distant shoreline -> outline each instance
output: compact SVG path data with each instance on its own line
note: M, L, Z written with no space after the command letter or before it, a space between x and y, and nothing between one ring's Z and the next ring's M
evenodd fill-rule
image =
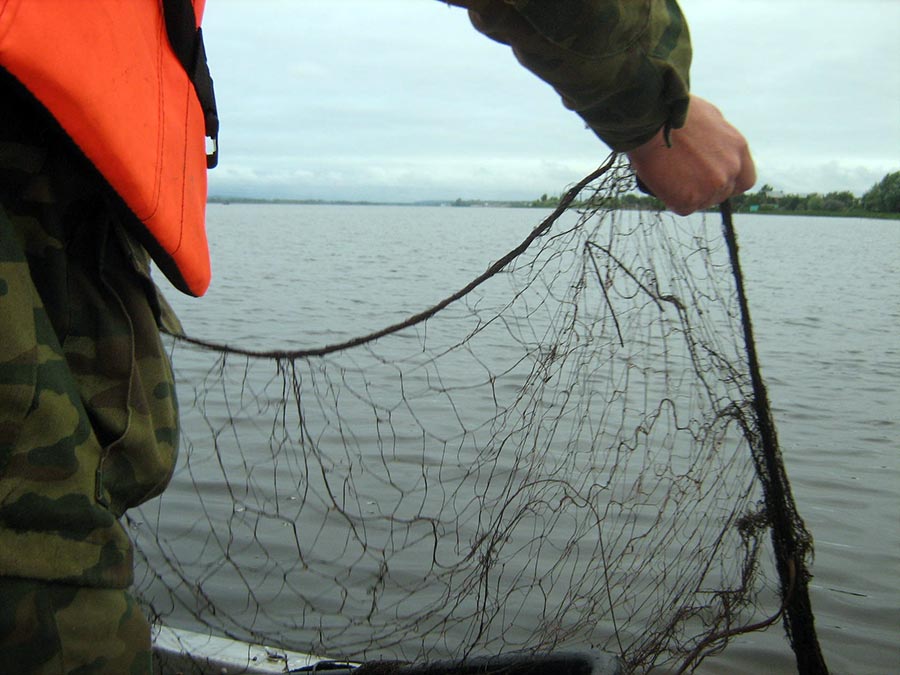
M457 208L461 207L528 208L554 208L556 204L536 203L532 201L496 200L434 200L400 201L337 200L313 199L263 198L210 196L206 203L229 204L273 204L296 205L389 206L407 206L450 207Z
M847 218L885 220L900 220L900 213L885 213L865 211L829 211L821 210L817 211L811 210L786 211L770 210L763 210L752 212L745 209L735 212L739 214L770 216L781 216Z
M553 209L557 204L550 202L518 201L506 200L425 200L409 202L350 200L297 199L210 196L207 201L208 204L275 205L323 205L346 206L386 206L472 208L520 208ZM805 210L786 211L763 209L754 212L744 209L735 212L739 214L769 216L851 218L885 220L900 220L900 213L881 213L858 210L850 211ZM622 210L640 210L623 206Z

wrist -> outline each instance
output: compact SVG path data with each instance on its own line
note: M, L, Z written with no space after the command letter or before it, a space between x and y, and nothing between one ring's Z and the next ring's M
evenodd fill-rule
M639 145L624 152L632 162L639 162L648 158L663 150L671 149L671 143L669 137L670 128L664 126L657 130L650 138Z

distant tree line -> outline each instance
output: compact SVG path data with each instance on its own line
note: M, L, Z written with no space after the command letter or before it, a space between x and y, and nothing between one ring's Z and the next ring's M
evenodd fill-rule
M874 185L861 198L848 191L836 191L823 194L813 193L807 195L785 194L775 191L771 185L763 185L757 192L745 194L732 199L735 209L742 211L759 211L867 214L900 214L900 171L886 174L883 179Z
M887 214L900 215L900 170L886 175L860 198L849 191L835 191L824 194L814 193L804 195L780 193L767 183L756 191L731 198L735 211L746 212L866 215L871 214ZM612 208L633 209L663 209L664 205L654 197L632 193L611 197L608 202ZM559 202L560 197L545 194L529 204L534 207L555 207Z

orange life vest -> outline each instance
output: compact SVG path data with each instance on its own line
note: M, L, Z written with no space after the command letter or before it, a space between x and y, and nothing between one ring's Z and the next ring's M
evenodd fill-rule
M188 74L169 42L162 0L0 0L0 64L39 100L125 202L149 234L143 241L160 268L178 289L198 297L207 290L211 274L205 223L207 187L207 165L204 112ZM193 15L198 29L205 0L193 0Z

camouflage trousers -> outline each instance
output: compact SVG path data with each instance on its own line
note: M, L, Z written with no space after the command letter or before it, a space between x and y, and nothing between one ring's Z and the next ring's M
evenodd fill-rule
M150 631L147 620L130 594L123 589L101 589L20 579L0 578L0 673L36 675L61 675L70 673L84 675L149 675L151 671Z
M159 332L164 307L149 276L149 257L127 231L128 214L90 164L26 96L0 78L0 673L149 673L149 627L127 590L133 580L133 549L121 519L126 510L162 492L174 469L178 432L172 371Z

